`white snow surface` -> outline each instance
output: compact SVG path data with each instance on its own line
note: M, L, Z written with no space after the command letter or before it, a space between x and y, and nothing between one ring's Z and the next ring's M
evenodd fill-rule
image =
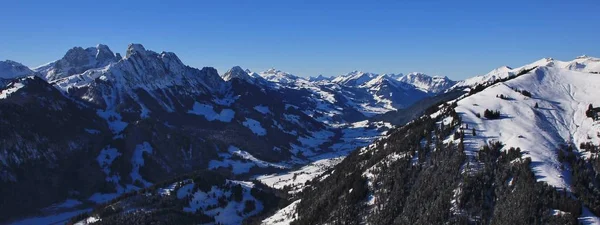
M265 136L267 133L266 129L262 127L259 121L253 119L247 118L246 119L242 124L249 129L255 134L259 136Z
M231 109L222 109L220 113L218 113L214 110L212 105L204 104L196 102L195 102L192 109L187 112L189 113L204 116L208 121L212 121L217 120L223 122L231 122L236 112Z
M106 120L108 124L111 131L115 134L117 134L124 130L128 125L128 123L123 121L121 115L113 110L97 110L97 114L102 118Z
M501 141L504 145L504 149L512 147L519 147L524 153L524 157L532 157L532 169L538 180L559 188L571 189L569 171L561 170L560 163L557 158L557 150L561 144L567 144L571 143L578 147L579 143L590 141L597 144L600 139L597 134L600 130L600 125L591 119L586 117L585 112L590 104L600 105L597 97L600 93L600 75L580 72L554 67L543 66L527 74L506 82L496 84L481 92L458 101L457 113L462 117L463 122L476 129L476 136L466 135L465 144L467 154L473 155L483 145L489 141L494 140ZM501 114L501 119L491 120L476 117L476 113L483 115L484 109L499 110ZM532 98L526 97L512 89L525 90L531 92ZM504 100L495 97L502 94L510 99ZM537 102L540 108L533 108Z
M262 114L267 114L271 113L269 109L269 107L262 105L257 105L259 106L255 106L254 109Z
M106 181L115 182L113 183L118 183L119 179L120 179L118 175L111 175L111 172L110 167L113 161L122 154L115 148L107 147L103 148L97 158L97 161L99 165L102 169L106 176Z
M305 186L306 181L311 180L319 176L324 172L331 168L343 160L344 156L338 156L340 157L327 158L321 159L313 162L296 170L278 174L264 175L258 176L256 179L269 186L277 189L281 189L285 186L291 186L290 193L297 193L303 190Z
M296 208L297 206L300 202L300 200L296 200L285 207L279 210L273 215L263 220L262 223L264 225L288 225L297 217Z
M210 160L208 169L215 169L223 167L226 168L231 168L233 174L239 175L240 174L248 173L251 168L257 166L263 168L270 167L282 169L288 168L288 165L284 164L266 162L255 157L249 153L238 148L234 146L229 146L228 153L220 153L219 155L221 159L219 160ZM243 160L232 159L233 154Z
M15 82L8 84L5 89L0 89L0 99L5 99L9 96L25 86L23 83L19 82Z
M456 83L453 88L457 87L474 86L479 84L483 84L514 75L525 69L530 69L537 66L553 67L588 73L596 72L595 73L600 72L600 59L583 55L571 61L562 61L551 58L544 58L523 66L515 68L504 66L495 69L484 75L476 76Z
M130 174L130 176L132 180L132 182L138 181L142 183L145 187L147 187L151 185L151 183L143 179L139 172L140 167L144 166L144 161L143 154L145 153L152 154L153 150L153 149L148 142L143 142L142 144L138 144L135 149L131 161L133 168Z

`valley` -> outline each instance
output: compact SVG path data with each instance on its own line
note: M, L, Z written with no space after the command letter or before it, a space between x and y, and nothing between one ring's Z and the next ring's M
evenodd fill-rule
M236 66L221 75L211 66L198 69L186 65L172 52L154 52L139 44L130 44L124 57L103 45L87 48L73 47L59 60L31 69L13 61L0 61L0 176L2 201L0 223L23 224L42 223L97 224L131 223L298 224L481 223L507 223L513 220L527 220L525 213L511 218L507 212L517 204L536 218L532 223L599 223L597 197L597 164L598 122L585 115L596 99L600 59L583 56L567 62L546 58L518 68L501 67L482 75L459 81L421 73L397 74L378 74L356 71L341 76L304 78L274 69L256 72ZM519 202L519 198L533 198L535 203ZM424 217L438 211L448 212Z

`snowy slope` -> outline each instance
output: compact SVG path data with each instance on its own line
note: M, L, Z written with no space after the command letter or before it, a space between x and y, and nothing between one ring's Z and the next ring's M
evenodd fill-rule
M267 81L258 74L252 72L248 70L244 70L240 67L239 66L235 66L222 75L223 80L225 81L229 81L233 79L240 79L252 84L267 85L266 83Z
M489 82L492 82L496 80L506 78L510 76L515 74L513 69L507 66L502 66L491 71L484 75L477 76L460 81L455 84L454 87L461 87L474 86L480 84L485 84Z
M600 59L583 55L571 61L562 61L551 58L544 58L523 66L515 68L504 66L494 69L486 74L473 77L456 83L453 88L474 86L480 84L485 84L500 79L506 78L510 76L518 74L521 70L528 69L535 67L544 66L560 68L589 73L600 73Z
M477 136L468 135L465 139L466 146L471 155L490 140L498 140L505 144L505 148L519 147L526 153L526 157L532 157L533 172L537 175L538 179L556 187L570 189L568 171L561 170L556 151L560 145L572 143L578 146L582 142L591 141L596 144L600 139L597 135L600 130L600 124L585 116L589 104L600 104L597 97L600 93L600 75L578 72L560 68L543 66L527 74L506 82L497 84L481 92L458 101L457 111L465 123L476 129ZM501 114L501 119L491 120L476 117L476 112L482 115L485 109L499 110ZM524 96L513 89L526 90L532 93L532 98ZM508 101L495 97L500 94L507 96ZM540 108L533 108L537 102Z
M10 79L18 77L20 77L33 74L34 72L26 66L23 65L17 62L15 62L10 60L6 60L4 61L0 61L0 79Z

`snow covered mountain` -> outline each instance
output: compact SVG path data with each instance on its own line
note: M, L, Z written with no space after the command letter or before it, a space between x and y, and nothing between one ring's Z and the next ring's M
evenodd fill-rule
M447 77L434 76L432 77L423 73L415 72L397 78L398 81L414 85L416 87L426 92L435 94L444 92L454 85L456 82L452 81Z
M184 65L174 53L149 51L139 44L130 44L124 57L116 56L104 45L93 48L74 48L68 51L62 59L36 69L35 75L13 80L0 88L0 129L11 132L1 132L0 137L0 194L6 201L0 204L0 211L9 212L0 216L1 222L41 210L51 216L70 215L92 205L127 199L132 191L149 190L169 179L176 183L189 184L185 179L174 179L179 175L199 170L212 170L231 180L244 179L254 175L286 171L325 158L342 156L357 147L364 146L389 128L389 124L362 121L360 126L351 125L367 118L354 109L334 86L319 86L301 78L276 70L268 71L262 75L235 66L221 77L214 68L197 69ZM200 197L177 200L194 210L200 210L206 214L209 221L224 221L218 218L219 213L243 213L246 205L238 203L223 205L213 214L208 213L214 206L196 204ZM228 224L235 224L270 210L273 206L261 201L262 197L247 196L241 199L254 201L256 208ZM218 187L221 193L233 188L230 182L205 181ZM269 188L245 188L248 193L263 190L269 193ZM43 186L33 185L36 181L53 182L58 184ZM54 207L63 203L69 207ZM229 207L235 207L235 211L227 211ZM189 192L200 196L202 192ZM113 221L105 217L99 220Z
M600 76L593 71L595 61L587 57L564 63L557 61L544 59L517 69L503 68L494 71L502 77L480 83L483 87L450 101L433 106L421 117L391 132L384 138L351 154L330 170L323 172L310 182L311 188L291 200L291 204L264 220L264 224L326 224L332 223L401 224L477 223L512 224L535 219L532 223L549 224L600 224L598 202L600 195L597 191L600 171L597 167L600 137L600 125L597 120L597 93Z
M90 47L85 49L80 47L75 47L69 50L62 59L52 62L34 69L37 72L41 73L43 77L49 80L54 80L66 77L72 75L82 73L89 69L103 67L109 64L120 60L120 55L116 55L105 45L100 44L95 47Z
M542 66L554 67L583 72L594 73L600 73L600 59L583 55L571 61L562 61L551 58L544 58L523 66L515 68L504 66L495 69L484 75L476 76L456 83L452 88L469 87L473 87L480 84L484 84L493 82L497 80L504 79L517 74L525 69Z
M308 91L311 92L309 97L300 102L293 103L302 109L308 115L315 116L318 120L330 123L338 123L330 119L335 118L344 117L345 122L355 122L361 119L372 116L407 107L413 103L424 98L431 96L434 93L427 93L409 84L397 81L391 77L397 75L380 75L372 73L367 73L355 71L343 76L336 77L331 79L308 80L276 69L270 69L264 72L258 73L259 76L272 83L271 86L263 82L263 86L275 87L277 89L288 92L292 90L304 92ZM356 116L354 112L359 112L363 116ZM305 106L307 101L310 105L307 109ZM352 112L344 113L349 110L352 109ZM251 71L246 73L253 74Z
M429 94L416 88L412 85L407 83L398 81L387 75L379 75L358 87L365 89L374 96L378 104L382 104L382 107L391 111L408 107L417 101L425 98L429 96Z
M258 75L271 82L273 82L279 84L284 84L282 85L294 83L299 79L304 79L297 76L287 73L283 71L272 68L268 70L263 72L258 73Z
M597 114L598 59L585 56L566 62L546 58L518 68L501 67L485 75L458 82L419 73L382 75L355 71L339 77L307 79L274 69L258 73L236 66L221 75L212 67L198 69L184 65L174 53L148 51L141 44L130 44L123 58L104 45L88 48L73 48L61 59L33 70L9 61L10 78L0 89L0 131L0 157L0 212L0 224L39 212L52 218L31 218L15 222L29 224L68 221L79 224L154 223L288 224L363 223L368 224L515 223L565 224L581 222L599 222L598 149L600 126L595 119ZM383 113L393 117L395 111L416 119L393 130L390 124L379 121Z
M17 62L15 62L10 60L6 60L4 61L0 61L0 79L9 79L26 76L26 75L30 75L34 73L34 71L33 71L27 67Z
M362 85L367 82L377 77L379 75L378 74L359 71L352 71L350 73L333 78L332 82L335 83L342 85L354 87Z
M465 144L472 147L465 151L475 151L486 143L492 140L500 141L508 147L520 147L532 160L532 169L540 181L547 183L552 186L572 191L570 182L566 178L569 171L562 168L557 154L551 154L564 145L577 145L588 142L598 143L600 139L597 135L600 130L600 124L585 115L590 104L597 104L596 91L600 82L600 76L595 74L578 72L551 66L541 66L529 73L506 82L496 84L475 95L464 98L457 102L456 112L462 115L462 121L478 131L478 136L491 138L481 138L465 137ZM497 120L489 120L478 118L476 114L486 109L499 110L501 119ZM584 149L579 149L584 159L588 159L592 154ZM504 99L494 97L502 95Z
M326 77L320 74L316 77L311 76L309 79L309 81L313 82L326 81L330 81L334 78L332 77Z

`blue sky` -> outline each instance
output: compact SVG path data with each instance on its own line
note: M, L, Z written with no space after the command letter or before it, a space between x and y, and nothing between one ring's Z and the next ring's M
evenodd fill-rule
M142 43L148 50L174 52L187 64L194 67L213 66L221 73L235 65L258 71L272 67L302 76L319 75L337 75L356 70L384 73L404 73L419 71L434 75L445 75L453 79L462 79L487 72L502 65L519 66L547 56L567 60L583 54L600 57L600 4L598 0L562 1L548 0L540 1L284 1L36 1L19 0L0 2L0 60L11 59L32 67L60 58L70 48L76 46L89 47L101 43L109 45L114 52L124 53L128 43Z

